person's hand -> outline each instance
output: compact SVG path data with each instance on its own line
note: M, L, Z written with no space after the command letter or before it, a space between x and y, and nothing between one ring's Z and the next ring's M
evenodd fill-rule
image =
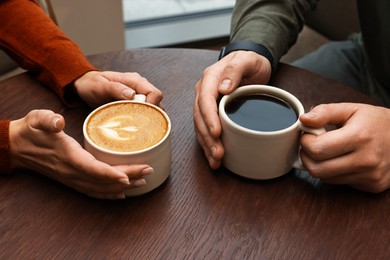
M147 165L122 165L113 167L97 160L80 146L78 142L63 132L65 124L64 118L60 115L48 110L33 110L23 118L11 122L10 127L10 136L11 168L26 168L34 170L46 176L64 184L78 191L93 197L107 199L115 199L124 198L124 190L144 185L145 181L144 176L153 173L153 169Z
M163 97L162 92L151 84L148 80L136 73L125 72L127 73L108 71L91 71L86 73L75 81L74 84L76 90L79 96L90 106L94 108L113 100L133 99L135 94L145 94L147 102L160 106L160 103Z
M390 119L390 110L385 108L362 104L345 103L341 104L336 104L320 105L316 107L308 113L301 116L300 119L303 124L312 127L322 127L328 124L335 125L340 128L317 136L305 134L301 137L301 157L303 164L312 176L318 178L327 183L336 184L345 184L360 190L377 193L390 188L390 137L389 133Z
M237 51L231 53L213 65L205 69L201 79L196 83L196 95L194 103L194 126L198 141L203 150L211 168L215 169L219 167L224 154L224 149L220 139L221 131L221 125L218 114L217 100L220 94L229 94L239 86L249 84L264 84L269 81L271 74L271 64L265 57L261 56L254 52L248 51Z

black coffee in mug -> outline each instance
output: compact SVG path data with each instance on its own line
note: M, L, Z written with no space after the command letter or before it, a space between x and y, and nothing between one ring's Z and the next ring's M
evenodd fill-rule
M285 101L273 96L264 94L248 94L235 98L228 103L225 108L226 113L231 120L239 125L252 130L261 131L276 131L284 129L294 124L298 118L294 109Z

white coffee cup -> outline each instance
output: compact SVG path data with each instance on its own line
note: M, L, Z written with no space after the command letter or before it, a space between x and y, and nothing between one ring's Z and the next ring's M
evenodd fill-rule
M120 165L149 164L154 170L153 174L145 176L146 185L130 189L125 192L125 196L135 196L147 193L158 187L169 177L171 169L171 122L167 114L160 108L152 104L145 102L145 96L138 94L134 100L125 100L112 102L101 106L90 113L84 122L83 127L84 143L85 149L93 155L97 159L111 165ZM87 132L87 126L93 116L99 111L106 109L111 106L118 104L130 104L134 103L151 108L160 113L164 118L166 122L166 130L161 140L149 147L134 151L115 151L100 146L93 142Z
M323 128L317 129L308 128L301 124L298 118L304 113L304 108L300 101L293 95L286 91L275 87L264 85L250 85L237 88L233 93L223 96L219 104L219 115L222 126L222 135L221 137L225 152L223 159L223 165L231 171L236 174L250 179L263 180L275 178L284 175L293 168L298 168L303 169L300 159L299 152L299 137L304 132L318 135L326 131ZM267 95L284 101L296 112L296 121L289 126L283 129L272 131L263 131L253 130L242 126L233 121L227 114L225 109L228 104L233 100L244 95L255 95L253 94Z

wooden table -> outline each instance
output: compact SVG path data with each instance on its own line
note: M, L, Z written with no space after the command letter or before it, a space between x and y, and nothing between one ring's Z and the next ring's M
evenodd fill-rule
M369 194L341 186L326 185L302 172L294 171L280 178L270 181L252 181L236 176L223 168L214 171L210 169L196 140L193 128L192 111L194 95L194 86L205 68L216 61L218 53L213 51L174 49L150 49L107 53L91 56L89 60L101 70L136 71L147 78L164 92L164 105L173 122L173 159L171 176L162 186L147 195L118 201L109 201L93 199L31 171L17 171L13 175L0 177L0 259L26 258L43 259L309 259L390 259L390 191L379 194ZM90 110L86 107L66 109L54 94L34 81L26 73L0 82L0 118L19 118L34 108L47 108L63 114L66 120L66 132L82 143L82 122ZM316 104L347 101L373 103L371 99L343 85L308 72L282 64L271 83L296 95L307 109Z

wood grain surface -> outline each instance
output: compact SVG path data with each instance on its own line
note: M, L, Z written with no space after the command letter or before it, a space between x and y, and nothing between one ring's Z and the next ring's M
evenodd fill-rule
M390 193L368 194L343 186L326 185L311 177L305 172L294 170L282 177L271 181L252 181L236 176L224 168L211 170L196 140L193 128L192 114L195 85L206 67L214 63L219 55L216 51L181 49L150 49L114 52L89 56L90 61L101 70L137 71L164 92L163 104L173 123L173 158L170 178L158 189L148 194L119 201L109 201L93 199L29 170L17 170L12 175L0 177L0 259L388 259L390 255ZM91 109L85 106L70 109L65 107L52 92L24 74L0 82L0 118L20 118L33 109L50 109L64 115L66 122L66 132L82 144L82 123ZM270 84L289 91L298 97L307 109L316 104L334 102L352 102L375 103L375 101L343 85L316 75L281 63Z

